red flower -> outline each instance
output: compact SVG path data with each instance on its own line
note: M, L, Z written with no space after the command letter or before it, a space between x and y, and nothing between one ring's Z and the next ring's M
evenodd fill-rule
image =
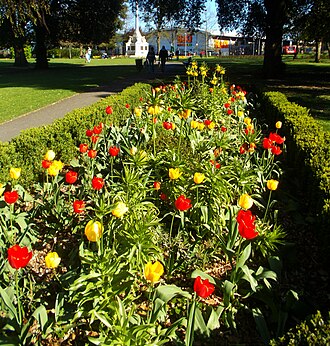
M227 109L227 114L230 115L233 113L233 110L229 109Z
M163 123L163 127L167 130L173 129L172 128L172 124L173 123L169 122L164 121Z
M247 136L249 133L254 134L254 129L245 128L244 131Z
M181 211L185 211L192 207L191 202L191 200L187 198L183 195L181 195L176 199L175 204L175 206L177 209Z
M99 138L99 136L93 136L95 135L91 136L91 139L92 143L95 143L93 144L97 143L97 142Z
M102 132L103 126L101 123L100 125L96 126L94 126L93 131L94 134L100 134Z
M157 181L156 180L153 184L153 186L155 190L159 190L161 186L161 183Z
M120 151L120 148L115 146L111 146L109 149L109 154L113 157L119 156L118 155Z
M42 166L44 169L48 169L50 167L51 163L51 161L46 160L42 160Z
M67 183L70 184L74 184L76 182L78 177L78 173L74 171L70 171L66 173L65 178Z
M263 141L263 148L266 149L270 149L272 146L272 140L268 138L264 138Z
M140 97L139 100L141 103L143 101L143 97Z
M272 154L276 155L280 155L282 152L281 148L278 146L273 145L271 148L271 150Z
M238 230L240 234L243 238L250 239L251 239L255 238L258 234L258 233L255 229L256 227L254 223L256 218L251 212L250 210L239 210L238 214L236 219L238 223Z
M97 150L90 149L89 151L88 149L88 156L91 158L95 158L97 154Z
M130 108L130 105L128 103L126 103L125 108L128 108L126 109Z
M98 190L102 189L103 185L104 187L104 182L103 178L97 177L93 177L92 181L92 185L93 189Z
M204 119L204 124L207 126L211 124L212 121L207 119L205 121Z
M230 107L230 103L225 103L224 106L225 108L229 108Z
M75 200L73 203L73 208L75 213L82 213L84 210L85 206L85 202L81 200Z
M198 296L202 298L206 298L210 296L214 291L215 289L214 285L210 283L208 279L203 280L199 275L195 280L194 283L194 290Z
M87 137L91 137L93 134L93 130L87 129L86 131L86 135Z
M167 195L165 193L161 192L160 195L160 199L164 201L167 200Z
M8 261L12 268L17 269L24 267L28 264L32 257L32 252L33 251L29 252L27 247L21 247L17 244L8 249L7 253L8 255Z
M154 125L155 124L157 123L157 118L154 117L152 121L153 121Z
M269 135L269 139L277 144L283 144L285 140L285 139L286 138L282 137L276 133L270 133Z
M107 106L105 110L106 112L106 114L111 115L113 112L113 110L111 106Z
M19 196L17 191L15 190L13 191L8 191L4 193L4 199L7 204L12 204L16 202L18 200Z
M221 129L222 132L226 132L227 130L228 129L224 126L222 126Z
M210 163L214 166L215 166L216 169L219 169L221 167L220 163L213 160L210 160Z
M83 144L83 143L79 145L79 149L81 153L86 153L88 149L88 145L87 144Z

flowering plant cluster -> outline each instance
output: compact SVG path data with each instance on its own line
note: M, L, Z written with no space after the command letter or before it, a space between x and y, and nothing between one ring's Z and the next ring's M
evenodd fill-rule
M153 87L148 94L139 96L139 106L134 108L125 103L121 109L128 114L126 122L119 126L104 122L86 130L85 140L77 148L77 158L64 164L51 147L39 161L44 171L43 180L27 192L19 184L20 168L11 168L8 182L2 184L0 236L2 279L0 294L7 319L13 326L2 331L9 339L15 334L20 343L44 338L81 335L82 340L105 345L115 340L124 345L126 339L139 344L159 344L176 339L192 345L195 329L207 335L221 325L235 327L235 315L239 308L249 308L248 299L264 286L270 287L277 274L255 263L257 258L270 256L282 240L283 233L274 221L275 202L272 198L279 184L280 174L278 159L285 149L285 140L279 133L281 126L277 123L273 132L265 135L255 119L245 91L239 86L224 84L223 77L225 71L219 64L214 68L194 63L188 70L189 81ZM108 115L115 116L110 103L103 111ZM174 310L182 309L180 318L170 311L171 305ZM178 305L167 303L174 298ZM39 332L34 331L36 320ZM219 266L227 269L215 271ZM15 297L11 303L9 297Z

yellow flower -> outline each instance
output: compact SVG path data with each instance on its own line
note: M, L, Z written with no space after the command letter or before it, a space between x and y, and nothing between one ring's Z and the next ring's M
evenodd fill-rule
M218 64L216 66L216 72L220 73L221 74L225 74L225 68Z
M275 125L276 128L279 129L282 127L282 122L281 121L277 121Z
M267 181L267 187L268 189L273 191L277 189L278 187L279 181L272 179L271 179Z
M48 150L45 155L44 158L44 160L50 161L54 160L55 156L55 152L52 150Z
M179 168L170 168L169 171L169 177L171 180L175 180L179 178L182 174L182 171L181 173Z
M130 147L130 154L133 156L136 154L138 149L136 147L132 147L131 149Z
M88 240L92 242L96 242L101 238L102 234L102 228L103 230L102 224L98 221L90 220L87 224L85 228L85 234Z
M149 106L148 109L148 113L152 115L156 115L160 113L162 110L162 108L160 106L156 105L154 106Z
M215 126L215 122L212 121L209 125L206 126L210 129L214 129Z
M128 210L128 208L124 202L118 202L115 207L112 211L112 215L118 218L121 218Z
M20 176L21 172L21 168L15 168L11 167L10 170L10 176L12 179L16 179L17 180Z
M197 126L198 130L202 131L205 127L204 123L202 122L198 122L198 128Z
M247 125L251 125L251 118L247 117L245 118L244 119L244 123Z
M197 62L195 61L194 60L191 64L191 67L194 69L196 69L198 66Z
M164 268L162 264L158 261L153 262L155 263L149 262L145 265L144 274L145 277L147 281L149 281L153 283L155 283L159 281L164 272Z
M215 77L211 80L211 84L216 85L218 83L218 79Z
M192 120L191 123L191 128L196 129L194 128L198 128L198 122L194 120Z
M5 188L4 184L0 183L0 197L2 195L5 190Z
M187 119L191 114L191 109L188 109L181 111L179 115L180 118L184 117L182 118Z
M142 108L140 107L135 107L134 109L134 113L136 117L141 117L142 113Z
M64 165L61 161L56 160L55 159L47 170L48 174L51 176L55 176L59 174L59 173L62 169Z
M244 209L250 209L252 207L253 203L253 199L247 194L244 194L240 196L238 203L239 206Z
M194 178L193 179L196 184L201 184L205 179L205 175L202 173L198 173L197 171L194 175Z
M45 259L45 263L47 268L57 268L59 264L61 261L61 259L57 253L58 252L50 252L46 255Z
M244 116L244 112L240 110L237 112L237 114L239 117L243 117Z

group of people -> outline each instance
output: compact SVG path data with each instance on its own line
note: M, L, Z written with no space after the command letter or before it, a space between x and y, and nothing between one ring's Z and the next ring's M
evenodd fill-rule
M149 68L150 71L154 72L154 66L156 62L156 56L155 52L154 47L151 46L148 52L146 59L146 63L148 64ZM161 69L162 72L165 72L165 66L167 59L168 61L169 55L167 49L166 50L165 46L162 46L161 50L159 52L159 57Z

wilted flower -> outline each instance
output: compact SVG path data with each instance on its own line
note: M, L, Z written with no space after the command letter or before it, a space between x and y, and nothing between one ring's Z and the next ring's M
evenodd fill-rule
M85 234L88 240L92 242L96 242L101 238L102 234L102 228L103 230L102 224L98 221L90 220L87 224L85 228Z
M271 179L267 181L267 188L272 191L276 190L278 187L279 181L272 179Z
M133 156L136 154L138 149L135 147L131 147L130 150L130 154Z
M17 244L8 249L7 253L9 264L10 264L12 268L17 269L24 267L28 264L32 257L32 251L29 252L27 247L21 247Z
M45 264L47 268L57 268L59 264L61 261L61 259L57 253L58 252L51 252L47 254L45 258Z
M128 210L128 208L124 202L118 202L115 207L112 211L112 215L118 218L121 218Z
M158 261L153 262L155 263L149 262L145 265L144 274L145 277L147 281L149 281L153 283L155 283L159 281L164 272L164 268L162 264Z
M197 276L194 282L194 290L199 297L204 298L204 299L208 297L213 293L215 289L214 285L210 283L208 279L203 280L200 276Z
M202 173L198 173L197 171L194 175L194 178L193 179L196 184L201 184L205 179L205 175Z
M169 171L169 177L171 180L175 180L179 178L182 174L182 171L181 173L179 168L170 168Z
M15 180L19 179L21 172L21 168L15 168L11 167L10 169L10 173L9 173L11 178L13 179L17 179Z
M246 210L251 208L253 204L253 199L247 194L242 194L239 199L238 204L241 208L246 209Z

